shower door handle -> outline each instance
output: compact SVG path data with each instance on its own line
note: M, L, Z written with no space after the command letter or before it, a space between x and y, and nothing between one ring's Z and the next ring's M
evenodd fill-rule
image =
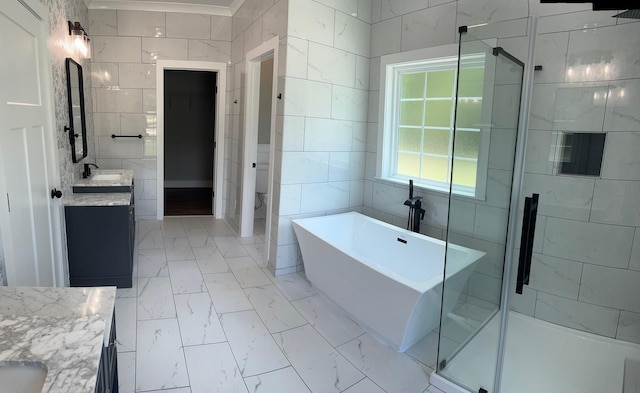
M530 274L536 223L539 195L534 193L531 197L526 197L525 201L519 258L517 279L516 288L516 293L523 294L523 285L529 285Z

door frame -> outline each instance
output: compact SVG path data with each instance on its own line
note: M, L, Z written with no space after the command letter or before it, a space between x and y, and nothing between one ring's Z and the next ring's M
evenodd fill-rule
M246 60L245 69L246 73L245 110L244 120L245 128L245 134L243 147L242 174L242 194L240 214L240 237L253 237L254 225L254 212L256 177L256 169L253 165L257 160L257 149L259 114L259 99L261 64L263 60L273 58L272 97L268 179L268 194L265 235L265 249L266 255L265 262L268 258L270 245L272 209L274 196L273 191L274 157L276 124L278 73L279 36L276 36L252 50L246 53Z
M60 183L59 153L57 148L56 125L54 106L53 71L51 64L51 56L47 42L50 34L49 11L47 7L38 0L19 0L18 3L35 16L39 24L38 47L38 55L42 92L42 105L46 113L46 126L50 132L45 132L46 142L45 146L50 150L46 152L45 162L48 168L47 173L49 187ZM63 237L62 212L63 206L60 199L50 201L51 246L53 277L53 286L58 287L68 286L68 266L63 250ZM5 267L5 275L9 283L10 263L6 257L12 251L12 245L7 242L7 233L0 240L3 244ZM0 171L0 185L4 187L5 179L2 171ZM8 218L0 210L0 220L8 223ZM0 199L6 203L6 193L1 194Z
M215 99L216 102L214 138L215 138L214 157L213 189L214 195L213 217L219 219L223 218L223 198L224 164L226 109L227 63L219 62L189 61L179 60L158 60L156 64L157 78L156 76L157 130L156 134L157 140L157 220L164 220L164 115L164 70L201 71L217 72Z

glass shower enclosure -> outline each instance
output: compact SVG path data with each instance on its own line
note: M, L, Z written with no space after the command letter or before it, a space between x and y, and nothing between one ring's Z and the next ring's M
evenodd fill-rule
M492 390L498 352L499 320L496 316L501 306L501 295L514 164L524 64L496 44L495 40L480 40L467 28L461 28L460 33L458 82L457 87L452 180L447 237L447 255L445 267L445 282L437 364L438 373L473 391L481 387ZM452 255L458 245L480 251L485 255L476 262L468 282L461 293L457 293L447 283L458 269ZM465 168L472 159L477 165L474 193L461 189L460 184L469 181L461 177L469 171ZM476 348L470 357L463 349L480 341L471 341L478 333L488 337L480 348ZM455 301L455 305L445 306Z
M640 66L640 52L628 49L640 45L640 21L611 17L618 13L585 11L509 22L510 29L522 22L528 35L520 42L528 43L528 53L518 52L518 59L499 46L500 27L492 26L461 30L459 76L456 115L445 276L450 279L456 267L448 251L458 245L484 252L462 293L454 293L444 280L443 305L455 298L457 303L444 309L440 327L437 366L431 382L446 392L563 393L635 393L640 391L640 185ZM477 159L479 176L487 178L483 193L478 180L474 196L456 191L456 174L464 169L463 159ZM483 73L464 65L469 56L485 57ZM471 130L476 131L478 157L468 157ZM486 172L482 172L482 152L486 151Z

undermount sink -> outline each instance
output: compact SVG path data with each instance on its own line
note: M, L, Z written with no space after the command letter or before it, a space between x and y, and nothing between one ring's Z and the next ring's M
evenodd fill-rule
M22 393L41 393L47 373L47 369L44 364L37 362L0 362L0 386L3 392Z
M91 176L91 180L96 181L114 181L122 179L122 175L120 174L97 174L92 177Z

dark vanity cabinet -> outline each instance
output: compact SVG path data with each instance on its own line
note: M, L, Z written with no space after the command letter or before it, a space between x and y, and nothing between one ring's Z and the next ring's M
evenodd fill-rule
M118 387L117 359L116 336L115 312L114 310L111 326L109 340L103 347L96 382L95 393L118 393Z
M122 288L130 288L132 284L132 274L133 262L135 217L133 199L133 193L113 193L109 194L75 194L69 204L65 204L65 212L70 286L116 286Z

